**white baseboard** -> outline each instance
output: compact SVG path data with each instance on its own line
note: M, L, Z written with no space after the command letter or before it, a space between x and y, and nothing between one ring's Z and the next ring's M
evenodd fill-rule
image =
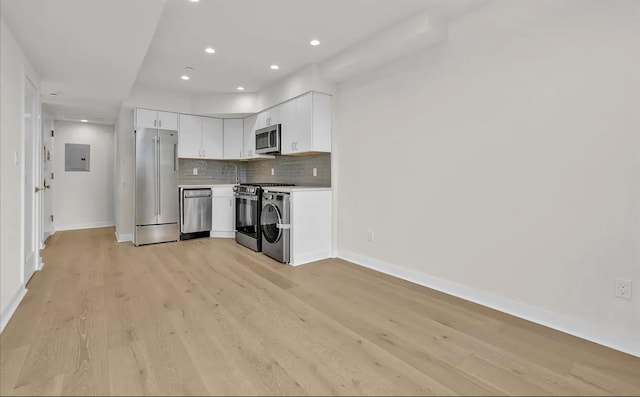
M97 228L108 227L114 226L114 223L110 221L105 221L101 222L86 223L78 224L56 225L56 231L76 230L87 229Z
M296 255L293 259L296 261L289 264L292 266L297 266L325 259L332 257L332 253L330 249L325 251L321 251L303 255Z
M518 317L568 334L636 356L640 358L640 339L637 335L621 332L613 328L609 328L526 304L470 287L432 276L352 252L340 250L337 257L377 271L393 276L451 295Z
M119 243L133 241L133 234L131 233L124 233L120 234L116 229L115 233L116 241Z
M214 238L235 238L235 231L228 232L212 231L210 233L210 237Z
M27 292L23 283L8 303L0 312L0 333L2 332L12 316L15 312L18 306L26 294Z

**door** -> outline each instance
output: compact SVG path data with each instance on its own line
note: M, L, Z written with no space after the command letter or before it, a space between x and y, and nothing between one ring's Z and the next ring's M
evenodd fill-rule
M169 130L178 131L178 118L176 113L159 111L157 112L158 122L158 128Z
M224 119L223 123L224 137L224 147L223 154L225 159L243 158L243 119Z
M244 128L244 153L245 157L250 158L254 156L255 148L255 132L257 119L257 115L253 115L248 117L243 120Z
M183 189L182 206L182 224L180 229L182 233L192 233L210 231L212 223L212 198L210 189Z
M158 171L156 158L157 148L157 129L138 128L135 133L135 196L135 225L148 225L157 223L157 209L158 205L156 192L157 186L157 175Z
M41 242L44 243L49 236L54 233L53 202L53 188L54 182L53 165L54 155L53 150L54 146L53 127L53 121L48 117L43 117L42 140L42 158L41 165L42 167L41 174L45 184L41 199L42 211L41 209L42 219L42 229Z
M24 84L25 93L23 114L24 136L24 213L23 246L23 267L24 283L28 282L32 275L37 269L38 261L39 243L37 243L39 236L37 229L38 219L37 214L36 197L36 193L41 187L37 178L36 165L37 156L35 150L39 150L39 141L35 136L40 134L38 96L37 90L31 81L25 75Z
M251 237L257 240L259 226L258 211L260 204L257 196L235 195L235 209L236 231Z
M230 196L223 196L217 197L213 196L213 219L212 230L222 232L230 232L234 231L234 207L233 209L234 198Z
M158 132L158 170L159 178L157 182L158 186L158 224L179 223L178 192L177 172L178 168L177 150L178 142L177 132L169 130L160 129Z
M261 219L262 234L265 240L270 243L276 243L280 238L282 233L282 229L278 226L282 223L282 219L280 211L276 205L271 202L267 202L262 209L262 221Z
M179 157L186 158L196 158L201 157L202 139L202 122L201 117L189 115L181 114L179 116L180 123L179 132Z
M157 128L157 111L145 109L136 109L136 119L135 126L138 128Z
M223 124L222 119L203 117L202 120L202 156L211 159L223 159Z

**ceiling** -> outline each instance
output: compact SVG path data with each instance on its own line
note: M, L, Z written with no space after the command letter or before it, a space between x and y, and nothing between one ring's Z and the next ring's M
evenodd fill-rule
M188 95L237 93L236 87L243 86L247 92L255 92L310 64L326 61L378 32L396 24L423 10L447 18L479 0L202 0L196 3L186 0L1 0L1 15L13 33L41 80L42 99L56 119L75 120L85 117L96 122L113 123L121 103L126 99L135 84ZM187 66L193 68L189 82L179 78ZM308 45L311 39L321 40L319 47ZM216 54L205 54L205 47L214 47ZM280 65L280 70L270 70L272 64Z

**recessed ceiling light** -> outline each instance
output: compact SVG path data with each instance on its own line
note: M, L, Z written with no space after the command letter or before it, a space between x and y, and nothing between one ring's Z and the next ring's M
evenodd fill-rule
M310 45L315 46L316 46L320 45L320 41L316 39L310 41Z
M84 123L87 123L89 121L86 119L81 119L80 121Z
M271 65L270 67L272 70L276 70L279 69L279 66L274 64L275 65Z
M187 75L182 75L181 78L182 80L186 80L185 81L190 79L191 78Z
M209 54L213 54L215 53L215 49L214 49L210 47L209 47L205 49L205 52Z
M189 0L194 3L200 2L199 1L199 0Z
M241 86L238 86L237 89L238 91L242 91L246 89L245 88Z

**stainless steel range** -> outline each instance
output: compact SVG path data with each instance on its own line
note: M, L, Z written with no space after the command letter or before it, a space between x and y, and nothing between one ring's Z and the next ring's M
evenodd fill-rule
M262 204L262 187L287 186L295 186L294 184L274 183L244 183L233 187L236 204L236 222L235 241L253 250L258 252L262 250L262 233L260 224Z

